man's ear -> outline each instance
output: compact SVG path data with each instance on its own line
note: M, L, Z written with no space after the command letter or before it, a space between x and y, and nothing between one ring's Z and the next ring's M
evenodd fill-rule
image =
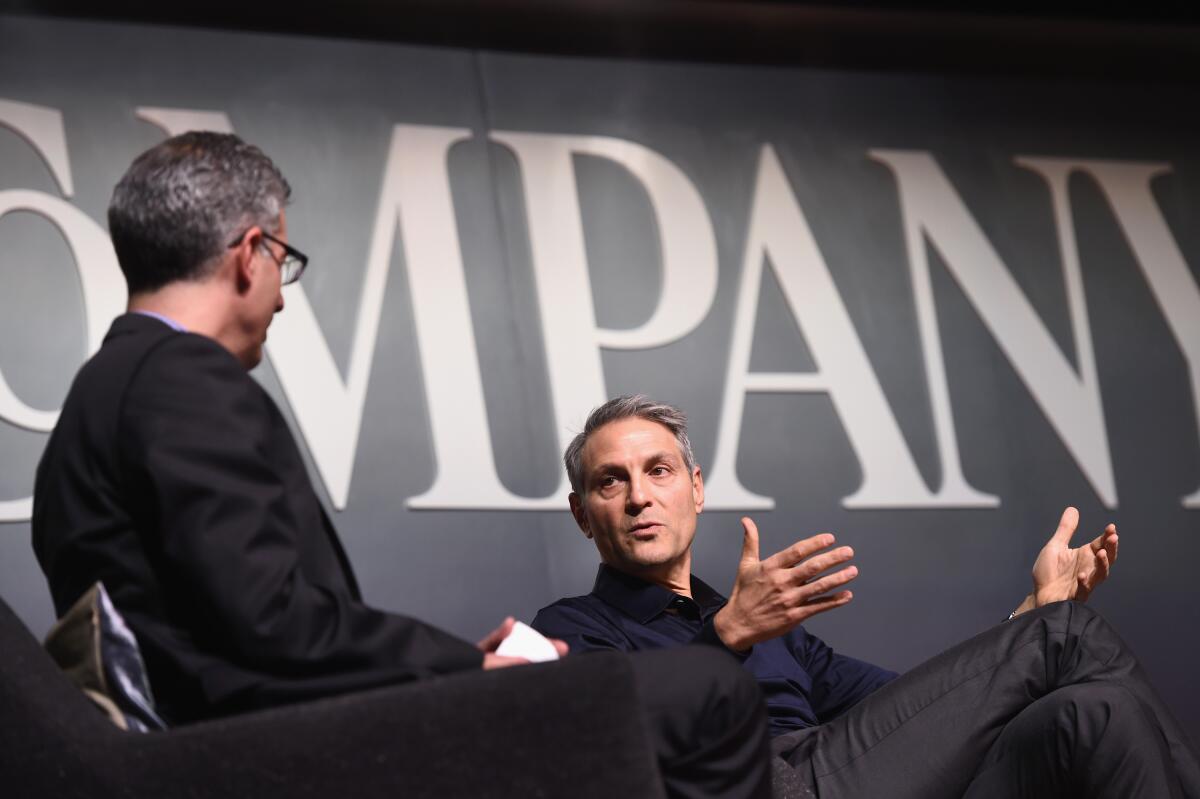
M580 529L589 540L593 537L590 531L590 526L582 500L577 493L571 492L568 497L570 506L571 513Z
M703 511L704 503L704 484L700 466L694 466L692 474L692 482L695 511L698 514Z
M240 242L232 251L234 277L239 295L247 292L257 277L260 264L255 258L256 250L260 245L262 240L262 232L260 227L254 225L245 233Z

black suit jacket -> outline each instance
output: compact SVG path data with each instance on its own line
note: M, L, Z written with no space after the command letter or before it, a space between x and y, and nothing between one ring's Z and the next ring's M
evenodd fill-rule
M32 522L34 549L49 582L59 616L96 580L102 580L139 640L162 713L177 722L481 666L482 654L470 644L416 620L365 606L337 536L314 492L296 444L277 406L228 351L208 337L174 331L154 318L129 313L116 319L100 350L78 373L38 468Z

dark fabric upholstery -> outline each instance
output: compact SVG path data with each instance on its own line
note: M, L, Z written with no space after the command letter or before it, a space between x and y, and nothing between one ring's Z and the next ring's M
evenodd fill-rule
M6 795L25 797L253 797L257 799L351 796L382 797L659 797L663 796L626 656L602 654L507 670L467 673L290 706L146 734L120 732L63 675L4 602L0 601L0 782Z

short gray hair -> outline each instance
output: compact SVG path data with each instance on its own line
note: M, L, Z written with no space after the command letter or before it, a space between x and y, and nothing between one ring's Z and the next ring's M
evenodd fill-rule
M268 156L233 134L194 131L170 138L138 156L115 188L108 210L109 232L131 294L158 289L174 281L203 279L212 270L214 257L222 253L239 234L255 224L273 233L279 230L281 212L290 197L291 187Z
M564 454L564 464L573 491L578 494L582 493L583 480L582 469L582 452L590 436L598 429L612 422L628 418L639 418L658 423L667 428L675 437L689 474L695 469L695 459L687 431L687 418L685 413L677 407L656 401L642 394L619 396L594 409L589 415L582 431L573 438Z

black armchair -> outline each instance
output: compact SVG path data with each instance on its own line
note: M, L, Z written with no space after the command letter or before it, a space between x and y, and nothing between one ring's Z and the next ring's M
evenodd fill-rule
M12 797L179 797L332 798L461 797L663 797L663 793L626 658L617 654L597 654L556 663L458 675L316 701L153 733L127 733L116 728L65 677L7 605L0 600L0 791Z

